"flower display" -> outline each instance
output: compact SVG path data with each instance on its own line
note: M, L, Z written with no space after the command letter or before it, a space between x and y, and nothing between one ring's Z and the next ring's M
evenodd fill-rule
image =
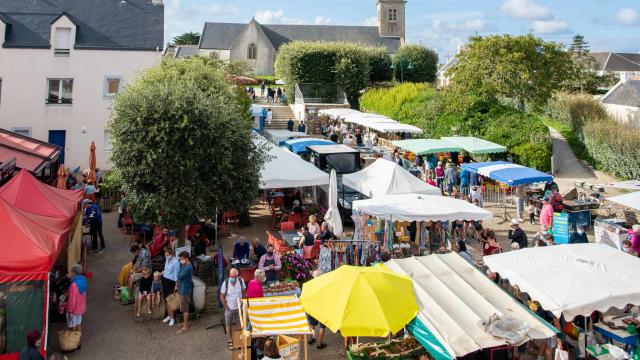
M299 255L294 253L290 253L282 256L281 258L282 268L280 274L280 279L289 279L298 281L298 283L302 284L307 281L312 279L313 263L308 259L306 259Z

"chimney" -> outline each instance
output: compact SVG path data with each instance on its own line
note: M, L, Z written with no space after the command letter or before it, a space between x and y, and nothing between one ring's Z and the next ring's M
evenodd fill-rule
M162 6L163 4L163 0L153 0L151 1L153 5Z

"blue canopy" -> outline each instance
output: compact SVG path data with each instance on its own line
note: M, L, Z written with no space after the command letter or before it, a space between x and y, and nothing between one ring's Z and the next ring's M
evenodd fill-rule
M330 145L334 145L337 144L329 140L320 139L314 138L302 138L296 139L289 140L285 142L285 146L292 152L298 154L303 154L308 152L307 146Z
M525 184L553 181L553 177L550 175L537 170L520 165L502 161L494 161L492 162L486 162L462 164L462 168L467 170L495 180L510 186L515 186Z

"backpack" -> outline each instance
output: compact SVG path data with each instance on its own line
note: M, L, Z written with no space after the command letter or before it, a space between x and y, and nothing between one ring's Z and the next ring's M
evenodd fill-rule
M246 290L246 285L244 281L241 277L238 277L239 282L240 280L241 288L242 290ZM227 292L228 291L229 285L229 278L228 276L224 283L224 288ZM225 291L225 294L226 297L226 293Z

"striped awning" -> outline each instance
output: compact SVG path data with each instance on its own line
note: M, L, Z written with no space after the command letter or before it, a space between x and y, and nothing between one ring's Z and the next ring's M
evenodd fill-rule
M308 323L307 318L300 301L296 296L285 296L281 297L272 297L249 299L247 309L248 316L251 323L252 331L252 335L271 335L286 334L295 335L312 333Z

